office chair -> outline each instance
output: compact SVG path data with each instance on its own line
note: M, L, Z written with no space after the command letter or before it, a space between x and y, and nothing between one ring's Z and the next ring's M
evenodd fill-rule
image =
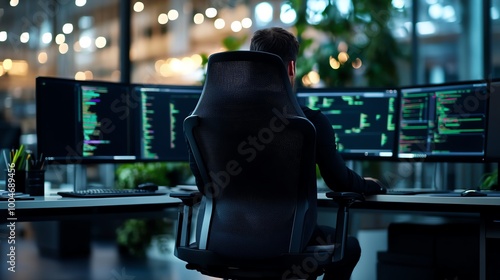
M193 113L184 120L184 128L187 141L196 165L194 172L199 172L202 180L197 193L174 193L170 195L182 200L178 218L175 254L178 258L187 262L186 268L197 270L203 274L226 279L297 279L321 275L323 266L343 257L343 245L347 236L348 209L351 204L364 198L358 193L327 193L328 197L334 198L340 208L337 217L337 233L335 245L307 246L316 222L316 208L317 198L315 156L315 128L305 117L296 100L283 63L280 57L270 53L251 51L232 51L214 54L209 57L206 80L201 96ZM194 225L193 210L195 206L199 207L196 226Z

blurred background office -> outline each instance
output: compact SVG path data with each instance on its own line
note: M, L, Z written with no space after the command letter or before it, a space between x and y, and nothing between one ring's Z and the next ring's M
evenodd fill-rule
M207 56L215 52L234 49L247 49L251 34L257 29L272 26L281 26L293 30L301 40L302 46L298 64L299 86L310 87L389 87L471 80L485 80L500 76L500 48L492 47L500 43L500 0L389 0L381 1L359 0L295 0L291 1L219 0L120 0L98 1L74 0L10 0L0 3L0 107L6 121L22 128L21 142L36 149L36 136L35 76L50 76L82 80L101 80L118 82L191 85L201 84ZM425 184L425 176L433 176L442 166L427 167L417 163L386 163L352 163L354 168L376 172L372 175L381 177L380 170L392 170L385 180L389 184ZM457 164L452 167L446 166L441 185L453 184L458 187L468 187L478 183L478 179L485 171L485 165ZM471 172L459 172L466 169Z

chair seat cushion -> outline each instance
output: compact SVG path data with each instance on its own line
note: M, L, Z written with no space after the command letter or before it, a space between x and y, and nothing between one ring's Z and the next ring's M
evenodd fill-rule
M186 268L199 271L204 274L215 277L220 277L244 279L257 279L279 277L283 279L288 279L282 275L297 276L297 273L309 276L313 275L317 276L322 274L324 266L331 263L334 245L320 245L307 247L303 253L287 254L271 258L261 259L245 259L222 256L211 251L197 249L196 244L191 244L190 248L184 247L178 247L176 253L178 258L187 262Z

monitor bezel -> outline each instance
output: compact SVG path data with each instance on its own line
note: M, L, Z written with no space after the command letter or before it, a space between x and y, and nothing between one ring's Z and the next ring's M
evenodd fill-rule
M491 147L500 145L500 129L495 135L489 134L495 129L490 129L492 125L498 124L498 120L500 120L500 117L494 122L494 116L500 116L500 111L498 109L499 107L493 107L498 104L491 103L492 94L498 95L498 100L497 101L500 105L500 77L488 80L488 112L487 133L485 143L485 161L489 162L500 163L500 152L496 155L491 155ZM498 92L494 93L492 90L493 84L498 84Z

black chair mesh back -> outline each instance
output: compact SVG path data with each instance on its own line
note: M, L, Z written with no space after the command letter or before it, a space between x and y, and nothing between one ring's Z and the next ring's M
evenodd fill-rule
M214 207L208 241L208 249L223 255L248 258L277 256L288 251L293 222L299 204L302 209L311 208L302 219L312 222L316 222L314 145L304 145L304 143L314 143L315 136L314 127L307 121L312 129L305 131L290 125L289 117L304 116L292 91L284 65L278 56L260 52L238 51L211 55L208 65L206 82L198 104L193 114L200 118L200 125L195 129L194 134L210 179L205 185L204 194L212 198ZM305 233L303 243L311 233Z

